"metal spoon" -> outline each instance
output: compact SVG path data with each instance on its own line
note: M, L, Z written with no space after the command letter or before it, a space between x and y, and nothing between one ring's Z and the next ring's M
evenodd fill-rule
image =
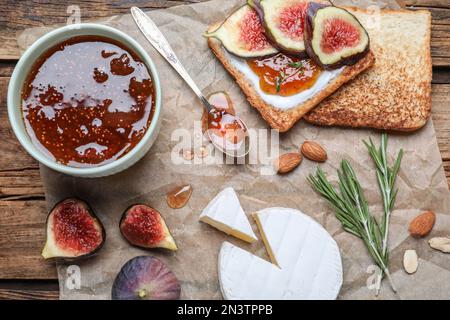
M214 119L220 117L220 119L227 118L227 123L231 123L240 127L238 134L240 140L231 142L224 137L216 134L218 132L216 128L208 128L207 132L211 141L216 148L227 155L237 158L246 156L250 149L248 130L246 125L239 117L218 109L211 105L207 99L186 71L166 39L156 25L143 11L136 7L131 7L131 13L133 18L140 30L146 38L152 45L170 64L174 68L190 87L202 102L205 109L208 113L209 119ZM212 123L208 121L208 126Z

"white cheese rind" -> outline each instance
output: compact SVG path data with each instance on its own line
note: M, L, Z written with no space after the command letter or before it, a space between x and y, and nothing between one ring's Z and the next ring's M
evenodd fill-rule
M294 95L290 96L271 95L266 93L261 90L259 82L259 78L256 73L253 72L248 65L245 59L240 58L225 51L226 56L233 66L243 74L256 90L258 94L266 103L271 105L275 108L283 110L287 110L297 106L312 98L326 88L329 83L338 76L346 68L344 67L338 69L329 71L325 70L319 75L315 84L310 88Z
M221 247L218 260L219 268L219 280L222 294L225 299L230 300L238 300L253 299L257 300L264 299L279 299L279 287L275 287L275 290L261 290L268 281L271 274L275 274L279 270L275 265L260 258L228 242L224 242Z
M288 208L268 208L255 213L261 225L263 232L279 266L288 273L292 273L294 277L298 276L302 284L302 290L309 292L308 295L311 299L335 299L339 292L342 282L342 264L339 249L335 241L325 229L318 223L310 217L297 210Z
M200 220L211 225L216 228L226 233L234 236L248 242L253 242L257 240L256 236L253 231L249 221L241 206L238 198L233 188L229 187L219 193L205 208L200 216Z
M280 268L275 265L233 245L225 242L222 246L219 256L219 276L222 293L225 299L298 299L303 300L310 299L327 300L336 299L343 282L341 257L336 243L326 230L312 219L295 209L281 208L269 208L256 213L267 241L271 248Z

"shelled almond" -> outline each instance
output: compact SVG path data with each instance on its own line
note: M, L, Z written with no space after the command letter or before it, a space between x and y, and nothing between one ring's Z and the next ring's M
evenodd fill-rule
M317 162L325 162L327 159L327 153L323 147L318 143L314 141L308 140L306 141L305 141L301 147L301 152L304 156L310 160Z
M404 256L403 263L405 271L409 274L412 274L416 272L418 267L418 258L417 254L415 250L406 250L404 254Z
M450 253L450 238L440 237L437 237L430 239L428 242L431 248L438 250L444 253Z
M282 155L274 162L275 170L280 174L284 174L290 172L297 167L301 163L302 159L301 153L293 152L291 153L287 153Z

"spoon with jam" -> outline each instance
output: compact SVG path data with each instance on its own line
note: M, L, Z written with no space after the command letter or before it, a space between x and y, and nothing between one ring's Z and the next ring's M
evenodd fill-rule
M247 155L250 147L248 130L246 125L239 117L228 112L211 104L198 87L186 71L169 44L161 32L154 23L143 11L136 7L131 7L131 13L133 18L140 30L146 38L152 45L169 63L174 68L190 87L202 102L205 109L208 114L208 123L207 134L214 146L219 150L229 156L237 158L243 157Z

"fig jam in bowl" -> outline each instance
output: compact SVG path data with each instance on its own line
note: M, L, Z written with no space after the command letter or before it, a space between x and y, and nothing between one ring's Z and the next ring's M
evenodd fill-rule
M27 49L17 64L10 81L8 91L8 114L15 135L29 154L46 166L59 172L80 177L98 177L110 175L126 169L143 157L155 141L159 131L161 107L161 89L158 75L152 60L140 45L129 36L111 27L95 24L81 24L68 26L57 29L43 36Z

